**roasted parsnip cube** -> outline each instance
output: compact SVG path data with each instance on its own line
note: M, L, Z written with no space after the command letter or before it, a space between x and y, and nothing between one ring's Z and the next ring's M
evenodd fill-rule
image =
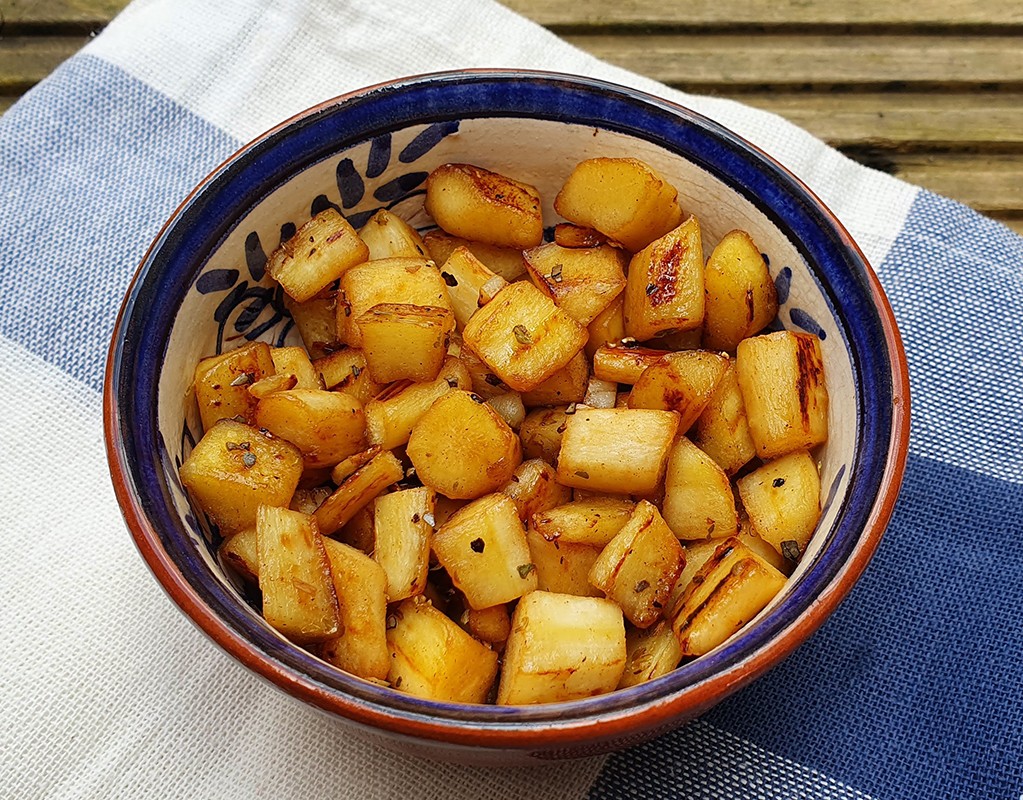
M659 346L672 351L692 350L701 349L702 332L702 328L698 328L693 330L677 331L663 334L658 336L656 341Z
M647 341L661 334L695 329L701 326L704 315L704 264L699 222L690 216L686 221L634 255L629 266L627 284L624 293L624 322L627 335L641 341Z
M813 334L780 331L745 339L738 345L736 361L737 376L745 406L751 435L760 459L769 459L797 450L808 449L827 440L828 431L828 398L820 340Z
M508 281L514 281L523 276L526 271L521 248L502 247L479 241L473 241L453 236L438 229L426 233L424 239L432 259L438 265L444 264L456 248L463 246L492 272Z
M426 585L433 528L429 520L433 518L435 496L431 488L419 487L380 495L374 503L374 520L375 542L373 557L383 568L387 578L387 601L392 602L422 593Z
M534 514L571 502L571 490L557 483L555 469L540 459L531 459L522 463L515 471L509 482L502 487L501 491L512 499L516 506L521 520L527 522Z
M620 606L604 598L584 597L537 591L527 595L519 601L512 618L512 630L505 648L503 668L497 695L497 704L519 705L572 700L605 693L617 687L624 670L626 658L624 622Z
M732 488L727 476L717 463L684 436L679 436L673 445L665 475L665 490L662 510L665 521L679 539L694 540L709 538L723 538L735 535L737 531L737 515Z
M593 228L581 226L570 223L557 223L554 228L554 242L564 248L589 248L602 246L608 243L608 237Z
M256 409L255 420L257 425L294 444L302 453L307 468L330 467L363 448L365 436L365 421L361 403L344 393L304 389L294 389L274 393L262 399Z
M681 599L691 582L693 578L714 554L723 541L719 539L704 539L683 542L686 555L686 563L677 581L665 613L665 617L673 619L680 606Z
M287 509L261 505L258 510L256 523L260 589L263 601L263 615L267 622L290 639L300 643L320 641L337 634L339 630L339 610L327 554L314 517Z
M244 579L251 582L258 582L258 549L256 528L251 527L232 535L223 542L218 550L222 562L230 566Z
M463 332L463 343L478 356L511 388L524 392L533 389L567 364L585 346L587 330L528 282L517 282L509 285L470 319Z
M369 253L367 246L348 222L335 209L325 209L299 228L295 235L272 253L267 262L267 272L280 283L286 293L300 303L310 299L341 276L348 269L367 260Z
M275 369L276 374L293 374L297 380L293 388L308 389L325 389L321 375L313 365L306 350L301 347L278 347L271 349L271 356Z
M618 688L627 688L662 676L674 670L682 659L682 650L675 636L669 621L663 620L645 630L632 628L626 633L627 664Z
M597 349L593 355L593 374L600 379L617 383L635 384L646 369L660 361L670 351L639 346L633 341L615 342L604 345Z
M523 252L527 268L534 285L582 325L587 325L623 291L626 282L624 272L629 260L624 252L609 245L588 248L572 249L549 243Z
M673 587L685 564L685 553L677 538L651 503L641 500L621 530L601 552L591 569L589 577L590 583L620 605L626 618L638 628L648 628L662 617Z
M770 461L737 481L739 495L757 534L788 559L796 561L804 551L820 517L820 477L815 463L807 451L799 451Z
M382 209L369 219L359 231L359 235L368 248L367 260L375 260L389 258L422 258L427 256L427 249L419 233L403 219L389 211Z
M662 479L671 443L678 429L679 417L675 412L643 409L579 409L569 417L558 457L558 479L563 485L614 494L647 494L655 492Z
M202 359L196 367L194 379L195 392L203 428L207 432L219 420L240 417L246 420L252 419L258 400L248 391L250 385L266 377L273 375L275 371L269 346L262 342L255 342L217 356Z
M676 411L680 416L679 431L687 432L707 406L714 391L729 365L728 357L699 349L668 354L644 371L633 387L629 400L629 406L633 408L649 408Z
M362 345L372 379L379 383L388 383L399 380L422 382L435 380L446 357L447 337L454 327L454 316L450 309L391 303L375 305L355 321L362 332Z
M757 534L747 518L745 528L741 523L737 538L747 547L780 572L787 576L791 574L796 562L787 558L776 550L773 546Z
M391 662L386 635L387 601L385 592L386 577L382 568L371 558L353 547L324 537L322 541L329 559L334 587L339 603L340 636L322 643L320 654L325 660L346 671L366 679L386 680Z
M531 518L531 526L547 540L586 545L602 549L617 535L632 516L635 509L635 502L621 498L597 496L573 501L535 513Z
M305 302L299 303L285 293L284 304L293 319L310 358L314 359L321 358L342 345L337 337L336 318L336 292L328 288Z
M456 359L449 357L442 366L441 372L436 380L426 383L404 383L394 384L365 405L364 410L366 418L368 440L388 450L407 443L414 425L436 400L454 388L469 389L469 378L464 366Z
M472 391L486 399L512 391L474 352L462 343L459 350L457 357L464 367L470 378Z
M566 408L553 408L549 409L538 409L527 414L519 429L519 433L525 458L538 458L552 464L556 465L563 435L569 418Z
M345 480L337 489L317 510L315 515L319 528L324 535L332 534L352 519L356 513L377 497L387 486L400 480L404 474L401 464L390 451L383 451Z
M759 332L776 317L778 306L776 289L763 257L751 238L745 231L735 230L728 233L715 248L705 267L705 306L703 344L706 348L733 352L740 341Z
M555 210L569 221L596 229L636 253L655 239L676 227L683 220L676 190L644 162L630 158L602 158L587 159L576 166L554 201Z
M424 598L416 597L403 601L393 614L387 637L392 656L388 680L395 689L423 698L446 702L481 703L485 701L497 674L498 658L496 653L474 639Z
M624 317L624 291L614 299L611 304L596 316L587 327L588 339L585 349L588 358L592 360L599 347L611 343L618 342L625 336Z
M494 395L487 399L486 403L499 414L512 429L518 429L521 425L525 418L526 412L521 395L515 391Z
M591 408L615 408L617 401L617 383L591 377L588 382L586 392L583 398L583 404Z
M600 553L600 548L582 544L574 544L557 540L549 541L530 527L525 534L537 577L537 590L580 596L603 596L601 592L589 583L589 572Z
M581 349L567 364L531 390L521 394L523 404L530 407L553 406L564 406L568 404L581 402L585 396L589 374L589 365L584 353Z
M347 271L341 280L341 291L337 303L337 317L338 335L341 340L354 347L362 347L362 333L358 321L370 308L383 303L393 303L452 310L445 283L438 269L426 259L390 258L367 262Z
M451 499L442 495L437 495L436 497L433 526L435 530L444 524L459 510L467 505L471 501Z
M459 499L473 499L498 489L508 481L523 459L519 438L503 419L478 396L458 389L453 389L435 401L413 426L406 452L423 484L449 497Z
M733 475L754 457L756 451L750 432L743 399L739 386L734 362L730 362L693 429L693 442L713 459L729 475Z
M460 246L453 250L441 266L441 275L447 286L458 329L462 329L480 305L480 291L496 275L466 247Z
M544 234L539 194L534 187L476 166L464 164L445 164L433 170L427 179L425 205L427 212L443 230L456 236L500 246L522 249L539 245Z
M266 435L252 427L232 420L221 420L211 427L196 445L179 470L181 481L197 504L210 518L225 537L255 526L257 509L262 504L288 507L300 479L303 467L302 455L291 443Z
M511 617L507 605L503 604L483 609L467 609L463 614L461 620L467 632L479 640L493 644L499 645L506 641L510 633L511 627Z
M536 588L537 578L516 506L508 496L498 492L481 498L457 511L434 535L432 546L438 562L444 567L454 584L464 595L470 608L481 609L515 600Z
M682 596L679 609L673 623L673 629L685 655L694 656L704 655L728 639L761 611L785 585L786 577L769 565L735 538L731 538L724 541L698 572Z
M382 391L384 385L374 382L368 369L364 352L360 349L344 346L340 349L315 360L313 364L323 379L325 388L346 393L365 405Z

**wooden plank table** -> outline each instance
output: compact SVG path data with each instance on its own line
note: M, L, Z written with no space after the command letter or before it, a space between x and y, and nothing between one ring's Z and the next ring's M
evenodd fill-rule
M885 0L846 0L842 4L807 0L690 0L684 4L653 0L504 0L505 4L594 55L686 91L727 96L783 115L857 160L963 202L1023 233L1023 4L1016 0L917 0L909 4ZM127 4L125 0L0 0L0 112L72 54Z

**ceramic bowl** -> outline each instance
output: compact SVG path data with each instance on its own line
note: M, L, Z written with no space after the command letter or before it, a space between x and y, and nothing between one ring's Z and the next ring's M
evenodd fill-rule
M907 453L908 390L905 358L890 308L864 256L836 219L806 187L766 155L722 127L683 107L628 89L574 76L494 71L425 75L370 88L322 104L289 120L241 149L198 186L168 221L144 258L124 302L110 351L105 388L106 437L113 482L128 525L142 556L171 598L194 623L234 658L284 691L350 723L386 744L462 761L509 763L604 752L643 741L691 719L763 673L803 642L837 606L867 565L893 509ZM699 217L708 249L732 228L745 228L767 255L781 305L778 325L821 336L830 392L830 440L820 451L823 509L819 530L784 591L755 621L717 650L647 684L585 700L535 707L464 706L423 700L345 674L290 643L268 626L217 557L218 536L190 506L176 473L201 431L189 387L197 359L251 340L298 341L279 289L271 288L265 274L265 257L315 212L334 205L357 227L379 208L392 209L415 224L427 224L423 210L424 178L446 161L478 164L535 185L545 200L544 217L549 226L557 219L550 202L573 166L582 159L597 156L632 156L647 162L679 189L682 206Z

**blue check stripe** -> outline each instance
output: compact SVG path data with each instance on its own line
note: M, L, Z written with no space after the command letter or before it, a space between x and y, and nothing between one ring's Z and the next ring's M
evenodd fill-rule
M0 218L0 295L4 303L0 332L96 390L100 389L106 352L120 300L150 241L177 205L200 179L238 147L238 142L119 69L88 55L74 56L0 119L0 198L5 212Z

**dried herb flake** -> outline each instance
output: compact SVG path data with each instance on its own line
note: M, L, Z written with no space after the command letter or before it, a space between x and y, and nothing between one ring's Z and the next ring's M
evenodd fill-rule
M235 387L246 385L250 384L254 382L254 373L245 372L247 373L242 373L237 376L231 381L230 386Z
M525 579L535 568L535 564L531 563L518 565L517 570L520 578Z
M458 285L457 279L451 274L447 272L441 271L441 276L449 287L454 287Z
M645 292L648 297L657 291L657 285L652 283L647 285Z
M256 456L250 452L246 452L243 456L242 460L245 467L249 468L253 467L256 463Z
M785 484L785 478L775 478L772 483L773 488L779 488Z
M649 581L644 579L640 581L635 585L634 590L635 593L640 593L648 589L650 585Z
M590 476L588 472L583 470L576 470L574 474L579 477L583 479L587 479L588 480Z
M244 441L242 442L226 442L226 449L229 451L235 451L239 450L250 451L250 441Z
M551 273L551 278L554 282L558 283L562 282L563 264L556 264Z
M474 553L483 553L485 548L485 541L481 538L477 538L470 542L470 547Z
M516 339L520 344L529 345L533 343L533 340L529 332L524 325L519 324L514 326L513 333Z
M794 540L786 540L781 543L782 556L791 561L798 561L800 557L800 548L798 542Z

